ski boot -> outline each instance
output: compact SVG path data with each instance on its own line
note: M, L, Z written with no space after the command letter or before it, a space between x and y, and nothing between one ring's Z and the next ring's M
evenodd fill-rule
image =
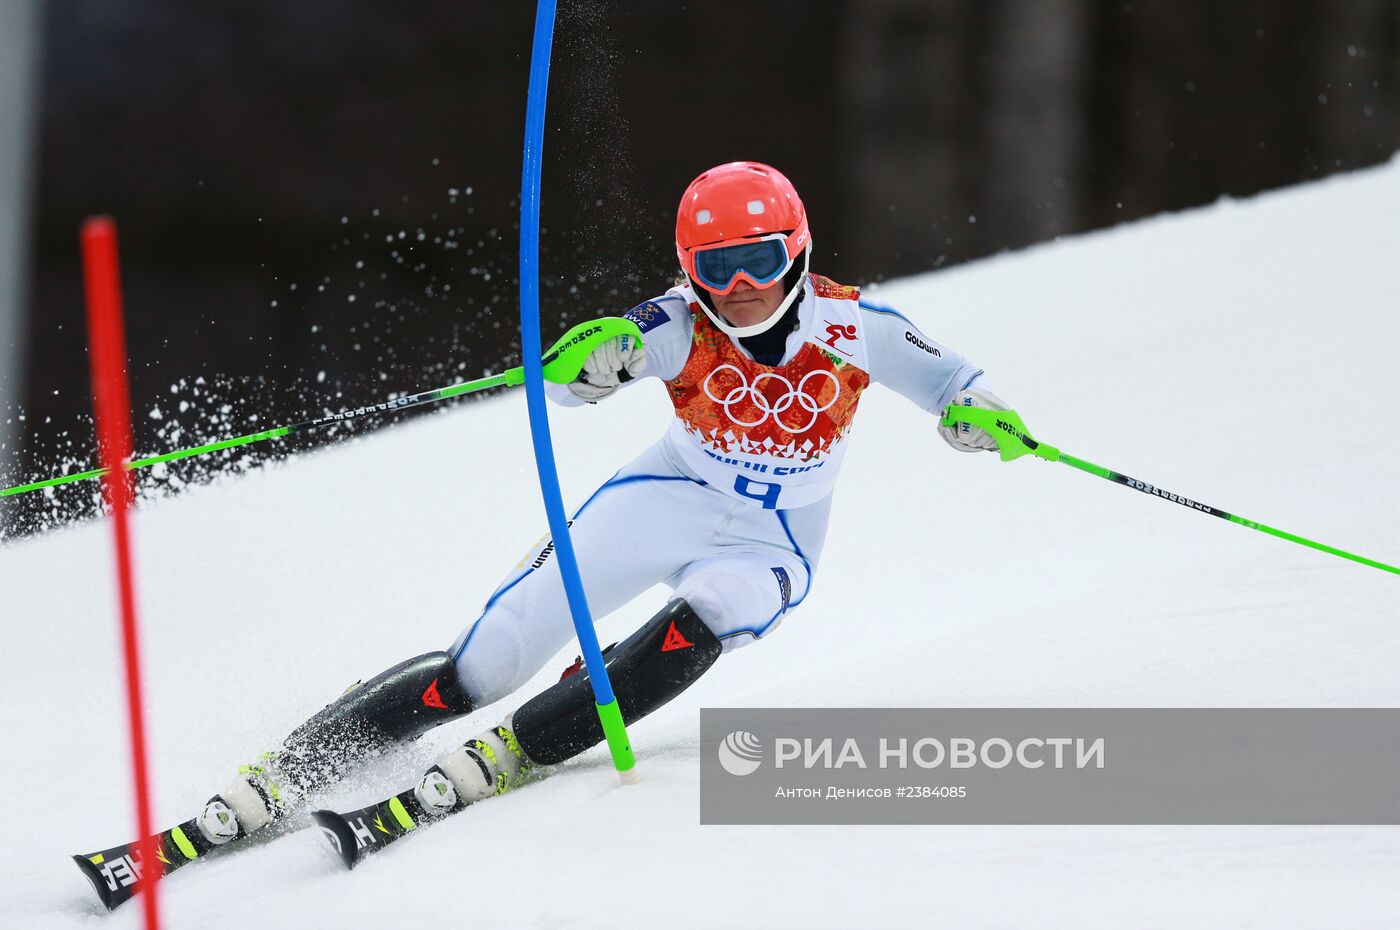
M415 789L415 795L424 812L434 817L443 815L480 800L504 793L517 785L528 775L531 765L510 729L504 724L488 731L443 755L424 775Z
M289 807L287 793L280 784L275 766L276 754L266 752L257 764L241 765L238 777L222 792L209 800L196 820L200 832L211 844L218 846L237 838L257 831L281 818Z

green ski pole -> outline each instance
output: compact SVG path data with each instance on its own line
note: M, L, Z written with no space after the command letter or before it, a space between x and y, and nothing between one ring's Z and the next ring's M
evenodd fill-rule
M996 440L1002 461L1008 461L1029 454L1051 462L1059 462L1130 488L1245 527L1365 565L1400 575L1400 568L1302 537L1207 505L1140 480L1061 452L1058 448L1032 438L1019 415L1013 410L998 411L972 407L950 406L945 412L941 422L944 427L963 422L984 429Z
M303 432L370 415L401 411L500 386L518 386L524 382L524 366L518 366L498 374L363 407L349 409L315 419L132 461L125 466L128 471ZM640 340L640 333L635 323L622 317L606 317L576 325L564 334L551 348L542 361L545 379L555 383L566 384L576 379L586 358L599 343L624 333ZM0 498L103 476L107 470L98 468L0 490Z

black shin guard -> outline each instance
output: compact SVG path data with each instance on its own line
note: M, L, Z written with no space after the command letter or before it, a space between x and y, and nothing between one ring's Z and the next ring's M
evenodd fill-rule
M446 652L433 652L403 662L361 684L357 684L290 734L277 754L276 765L284 780L302 793L320 788L344 775L352 765L398 742L414 738L434 727L471 712L472 704L460 685L453 660Z
M629 724L658 709L691 685L714 663L721 651L720 642L683 599L676 599L627 639L612 649L604 659L624 722ZM604 737L586 669L567 678L527 702L513 716L512 729L527 757L536 763L553 764L566 760L602 741Z

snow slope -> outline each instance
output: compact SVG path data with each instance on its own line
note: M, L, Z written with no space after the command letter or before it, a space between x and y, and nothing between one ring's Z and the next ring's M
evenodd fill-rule
M622 790L597 749L565 773L474 809L345 874L308 830L184 871L163 885L169 927L460 926L469 927L735 926L1164 927L1394 927L1400 918L1400 833L1393 828L699 827L697 709L702 706L1400 706L1400 579L1131 493L1059 465L952 454L910 404L877 388L865 396L815 594L774 639L731 655L667 710L633 728L643 781ZM1077 455L1258 520L1388 561L1398 562L1400 336L1400 159L1385 167L1258 198L1161 218L883 287L875 295L980 362L1038 435ZM446 646L545 525L528 451L523 394L509 393L148 507L137 520L158 822L186 818L244 762L352 682L412 654ZM18 830L0 853L0 928L137 927L139 904L106 917L67 855L133 836L107 529L90 524L0 548L0 722L5 738L0 784ZM567 499L575 502L660 434L670 407L656 388L580 411L552 411ZM408 782L440 749L501 717L511 702L434 733L327 799L348 806ZM622 637L663 603L659 590L605 620L602 636ZM552 666L520 698L550 683Z

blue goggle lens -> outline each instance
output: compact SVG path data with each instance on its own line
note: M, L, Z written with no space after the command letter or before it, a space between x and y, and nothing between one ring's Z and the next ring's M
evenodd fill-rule
M695 265L698 279L706 288L718 291L726 289L740 271L745 272L759 284L767 284L781 276L789 265L785 242L779 239L771 239L700 251L695 254Z

